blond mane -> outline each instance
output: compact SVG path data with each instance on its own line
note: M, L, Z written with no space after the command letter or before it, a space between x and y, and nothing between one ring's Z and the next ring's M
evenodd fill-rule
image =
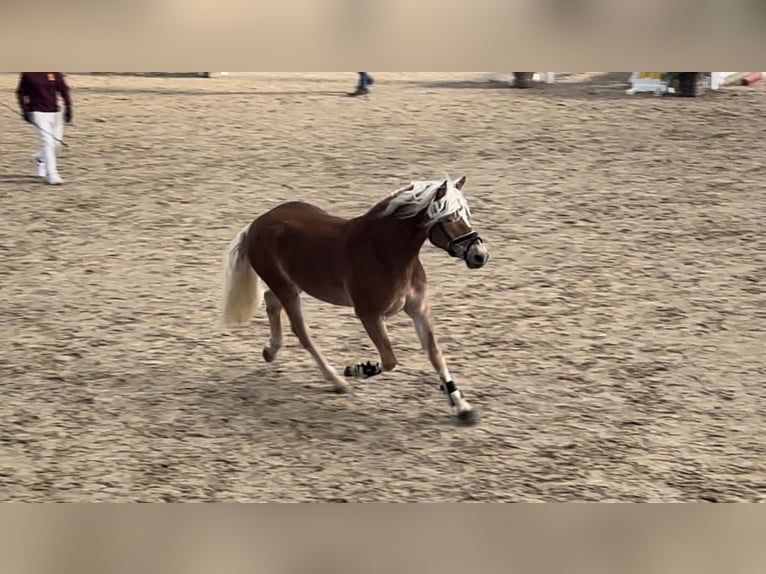
M451 180L444 180L420 181L413 182L408 186L393 192L387 205L381 214L381 216L394 215L401 218L413 217L425 210L426 225L429 226L453 214L458 214L466 223L470 223L470 210L463 194ZM447 192L439 199L435 199L436 192L447 181Z

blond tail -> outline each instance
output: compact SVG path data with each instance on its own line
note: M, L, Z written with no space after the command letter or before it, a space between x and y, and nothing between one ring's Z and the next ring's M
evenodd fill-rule
M225 326L241 325L247 323L253 316L263 300L263 286L262 281L257 275L251 265L245 251L245 242L250 224L240 231L236 237L230 242L229 248L224 258L224 285L223 322Z

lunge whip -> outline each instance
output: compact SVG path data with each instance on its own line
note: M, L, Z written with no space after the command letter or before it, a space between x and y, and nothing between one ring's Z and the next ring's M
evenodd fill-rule
M51 137L64 147L68 147L68 144L48 131L42 128L33 121L29 122L41 132ZM2 105L7 109L17 115L17 111L12 108L8 105L4 103Z

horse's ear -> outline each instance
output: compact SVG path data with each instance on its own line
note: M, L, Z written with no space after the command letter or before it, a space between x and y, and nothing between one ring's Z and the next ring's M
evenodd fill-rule
M463 187L466 181L466 176L461 176L454 184L454 185L458 190L462 190Z
M437 200L441 199L446 195L449 183L449 180L444 180L444 181L441 185L437 190L435 197Z

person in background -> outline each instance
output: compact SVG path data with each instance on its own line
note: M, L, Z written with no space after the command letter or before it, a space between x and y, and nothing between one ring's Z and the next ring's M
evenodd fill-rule
M355 91L348 95L353 96L365 95L369 93L369 89L368 86L370 86L375 82L371 75L367 72L358 72L359 78L357 86Z
M62 72L22 72L20 78L16 93L24 120L36 126L43 148L32 157L39 177L47 177L48 184L60 186L63 182L58 172L56 158L56 148L60 145L63 138L63 123L71 124L73 114L71 97L69 89ZM65 105L63 117L63 122L59 104L58 95L61 95Z

